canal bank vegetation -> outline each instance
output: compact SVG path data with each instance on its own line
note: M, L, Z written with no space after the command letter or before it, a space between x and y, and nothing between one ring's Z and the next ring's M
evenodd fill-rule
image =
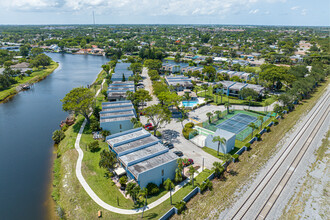
M5 82L10 81L10 83L2 86L0 84L0 102L4 101L9 98L15 95L20 91L19 87L23 84L33 84L42 80L52 73L59 65L59 64L53 61L51 61L49 65L42 68L34 67L32 72L30 73L32 74L25 74L24 76L21 74L17 75L17 72L7 71L10 76L6 76L6 74L2 75L0 73L0 82L4 83ZM7 77L6 79L3 77Z
M315 92L310 94L309 99L303 99L299 104L295 106L294 110L284 118L280 120L280 126L273 126L271 132L263 134L263 141L258 141L254 143L250 150L243 153L239 158L239 163L230 163L227 169L222 178L213 180L213 191L198 195L192 199L186 205L188 209L185 213L184 218L188 219L205 218L217 218L220 213L227 208L242 194L258 172L279 149L275 146L283 140L284 140L288 132L297 124L298 120L309 112L315 105L324 92L327 90L329 81L327 77L324 82L319 83L319 86L315 88ZM182 219L182 216L174 216L174 219Z

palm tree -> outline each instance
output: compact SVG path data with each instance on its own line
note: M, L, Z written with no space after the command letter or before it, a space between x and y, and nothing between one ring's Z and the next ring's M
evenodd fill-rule
M187 91L184 95L184 99L188 101L188 105L189 107L189 102L191 99L191 97L189 93Z
M184 162L182 158L178 158L177 160L177 164L178 168L181 172L182 174L183 172L183 167L184 169L183 165L183 161Z
M130 195L130 196L133 200L135 204L135 202L134 191L132 190L136 187L136 183L130 182L126 185L126 191L125 195L128 196L126 195Z
M147 205L147 202L148 192L147 188L144 188L140 190L139 195L141 197L145 197L145 206L143 208L142 212L142 216L141 217L143 218L144 211Z
M211 169L214 169L215 175L218 177L220 177L220 175L224 170L224 168L220 162L214 162L213 164L213 168Z
M266 112L268 109L269 104L270 106L270 100L268 100L266 99L264 103L264 107L265 107L264 111Z
M183 164L188 164L189 160L188 162L188 158L183 158L183 161L182 159ZM183 169L183 177L184 175L184 167ZM182 166L183 166L183 165L182 164Z
M223 154L222 157L221 157L224 162L227 162L231 160L232 158L233 157L229 154Z
M211 115L212 117L213 113L209 112L207 113L206 114L207 118L208 116L209 123L211 123Z
M228 102L223 105L227 108L227 114L229 114L229 109L231 106L232 105Z
M222 145L226 144L226 139L224 138L219 137L221 136L214 136L212 140L213 144L214 142L218 142L217 155L218 157L219 155L219 149L221 144L224 144Z
M252 96L248 96L246 99L249 103L249 108L247 109L250 109L250 105L252 100Z
M222 103L223 94L222 87L223 89L223 85L221 83L217 85L217 95L219 92L220 91L221 101L221 105ZM221 90L219 90L220 88Z
M202 88L205 92L205 98L206 96L206 92L208 88L208 85L206 84L202 84Z
M253 135L254 130L258 128L254 123L251 123L247 126L250 127L252 130L251 137L252 139Z
M261 130L263 122L264 117L263 116L259 116L257 117L258 121L262 122L261 123L260 126L260 130Z
M217 114L217 116L218 121L222 112L220 110L216 110L218 111L215 111L216 116Z
M171 191L175 186L172 181L168 178L164 183L164 188L168 191L170 192L170 202L172 206L172 195Z
M192 178L191 177L192 183L193 188L194 186L194 174L197 173L198 173L193 166L190 166L188 172Z
M182 181L183 177L182 176L182 170L178 168L175 170L175 182L177 182L177 183Z

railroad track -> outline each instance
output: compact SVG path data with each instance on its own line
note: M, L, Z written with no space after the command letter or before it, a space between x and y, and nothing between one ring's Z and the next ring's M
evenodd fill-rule
M329 93L327 90L325 95L318 104L317 109L313 112L311 116L303 126L301 130L297 134L295 138L291 141L284 152L277 159L272 166L268 173L264 175L259 183L255 185L253 189L243 203L239 207L235 212L230 219L243 219L252 206L268 185L271 181L289 155L293 152L298 152L298 154L294 155L294 158L280 179L280 182L278 183L264 202L260 211L256 210L256 216L254 219L260 220L266 218L269 212L275 203L277 199L286 185L291 176L300 162L315 136L329 113ZM325 112L322 116L317 122L312 132L307 139L302 145L296 145L301 139L315 119L324 106L326 106Z

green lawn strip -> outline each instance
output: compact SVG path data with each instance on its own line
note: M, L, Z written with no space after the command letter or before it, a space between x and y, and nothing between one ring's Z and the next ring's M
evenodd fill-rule
M249 105L249 103L248 101L236 98L228 97L227 95L223 95L222 98L222 103L221 100L221 96L216 94L213 94L213 90L212 88L208 88L208 89L206 92L206 98L207 96L209 100L213 100L214 101L210 103L214 105L219 104L223 104L227 102L231 103L229 104L244 105ZM253 106L265 106L266 100L268 100L270 105L276 101L275 96L272 96L268 98L261 101L262 102L251 101L250 105ZM205 97L205 90L201 89L200 87L196 87L198 96L201 97Z
M185 213L185 219L194 219L217 218L221 211L229 207L233 201L233 195L237 194L237 189L244 190L242 187L254 178L253 174L257 172L260 168L264 166L276 151L275 146L286 136L290 129L294 127L299 119L309 111L316 103L320 97L327 88L329 82L327 81L320 84L320 86L316 88L316 92L310 96L311 98L302 102L303 104L296 105L296 108L283 119L281 119L279 125L271 127L271 133L266 133L262 136L263 140L255 143L251 146L251 150L243 153L240 157L238 163L231 163L227 169L234 170L233 174L225 173L225 178L221 181L217 180L213 181L214 190L210 193L206 193L195 197L187 204L188 209ZM182 218L179 216L174 216L173 219L177 219Z
M52 61L50 65L45 69L37 70L33 72L30 76L26 76L22 79L18 78L20 77L15 77L15 78L17 81L17 83L10 86L11 87L5 90L1 91L0 92L0 101L2 101L6 99L8 97L17 94L16 87L20 85L21 84L29 83L31 84L37 82L41 80L50 74L57 68L59 64L53 61Z

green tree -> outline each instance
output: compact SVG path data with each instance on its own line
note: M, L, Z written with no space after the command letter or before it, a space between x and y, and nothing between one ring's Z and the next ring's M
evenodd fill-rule
M196 169L192 166L190 166L188 172L189 173L191 177L192 185L194 188L194 174L199 172L196 171L198 170L194 170Z
M261 130L264 118L263 116L259 116L257 117L258 121L262 122L260 124L260 130Z
M206 84L202 84L202 88L205 92L205 98L206 96L206 92L208 89L208 85Z
M42 54L37 55L31 62L32 64L32 66L36 67L43 66L43 68L46 66L50 65L51 62L51 58L46 55L42 53Z
M43 52L42 48L35 47L37 48L33 48L31 49L31 53L32 57L36 57L38 55L43 53Z
M62 108L65 111L72 111L76 113L82 114L86 119L88 123L90 122L89 115L90 114L93 103L94 98L93 94L89 89L81 87L79 87L71 90L61 101L63 103Z
M154 135L156 135L157 130L163 126L164 126L169 123L170 123L171 119L171 113L168 109L163 107L159 104L155 104L150 106L145 109L145 115L148 119L148 123L149 122L151 121L154 127Z
M21 46L19 50L20 50L20 55L25 57L29 55L29 50L28 46L24 45L22 46Z
M216 110L215 113L217 117L217 120L219 120L221 116L222 112L220 110Z
M125 82L126 80L124 73L122 75L122 82Z
M126 184L128 180L127 176L123 176L119 179L119 183L122 185L120 186L126 186Z
M131 69L135 75L136 74L142 72L142 67L143 67L141 63L137 62L133 63L131 63L130 67L130 71Z
M213 144L214 142L218 142L217 152L217 156L219 156L220 145L222 144L223 145L227 144L226 143L226 139L224 138L219 137L221 136L214 136L212 140Z
M177 182L177 183L182 181L183 177L182 179L182 173L178 167L175 171L175 182Z
M219 178L222 173L224 172L224 168L220 162L215 162L213 163L213 167L215 174L215 176Z
M251 139L253 136L253 134L254 130L258 128L255 124L251 122L252 123L248 124L248 128L249 126L252 130L251 135Z
M97 152L99 149L99 143L96 139L96 141L94 141L88 144L88 148L90 151L91 152Z
M117 161L115 153L114 153L111 151L103 150L100 154L100 158L101 156L99 163L99 167L104 168L108 170L109 170L113 169L115 164Z
M61 140L63 140L65 137L65 133L61 130L55 130L53 133L52 138L56 144L59 144Z
M162 61L157 59L148 59L144 61L144 66L145 66L150 70L158 70L156 71L160 70L161 66L162 68Z
M232 105L228 102L224 104L225 108L227 108L227 114L229 114L229 109L231 106Z
M164 183L164 185L163 183L165 189L170 192L170 203L172 206L172 190L175 186L173 182L168 178Z
M208 118L209 123L211 123L211 118L213 114L212 112L207 112L206 115Z

